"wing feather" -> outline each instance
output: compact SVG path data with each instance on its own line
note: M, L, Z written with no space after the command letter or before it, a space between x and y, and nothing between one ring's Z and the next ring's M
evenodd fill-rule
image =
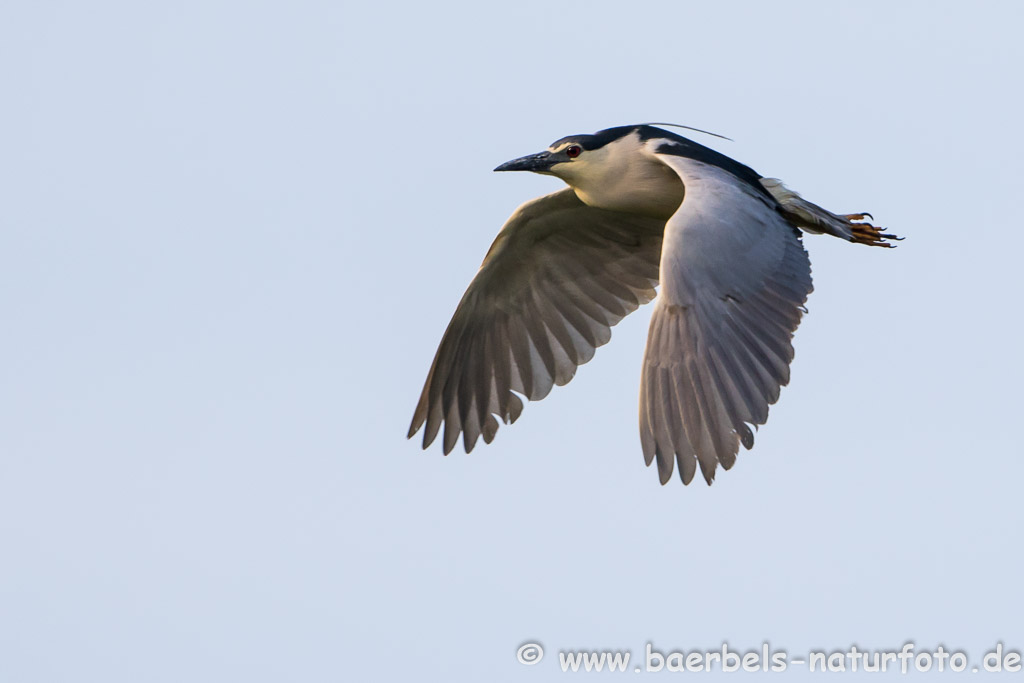
M788 383L793 355L792 336L801 319L804 303L811 290L810 265L796 229L781 215L771 199L723 169L668 152L656 156L678 174L685 187L685 199L666 225L660 269L662 288L652 316L641 381L640 420L641 441L648 464L657 459L662 484L671 477L674 459L684 484L690 483L697 465L710 485L719 463L727 470L735 463L740 444L750 449L755 441L750 427L766 423L769 406L778 399L780 388ZM674 458L662 454L670 446Z
M665 220L597 209L583 204L569 188L522 205L499 232L477 274L462 299L440 343L410 425L409 436L424 428L423 448L433 443L443 424L443 449L446 454L454 448L461 432L468 453L481 435L489 444L499 427L495 415L507 423L515 422L524 407L519 394L532 401L544 398L554 386L570 382L578 366L591 360L597 347L609 342L612 326L640 305L654 299Z

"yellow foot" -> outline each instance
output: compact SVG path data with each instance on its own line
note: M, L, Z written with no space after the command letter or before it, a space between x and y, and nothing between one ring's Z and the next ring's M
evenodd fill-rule
M866 222L855 222L874 218L868 213L858 213L841 216L849 222L853 235L853 241L864 245L892 248L897 246L886 241L887 240L899 241L904 239L893 234L883 233L881 228L872 225Z

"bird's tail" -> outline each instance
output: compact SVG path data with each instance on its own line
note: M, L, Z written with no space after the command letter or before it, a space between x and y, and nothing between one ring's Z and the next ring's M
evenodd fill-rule
M893 234L882 233L882 228L875 227L863 219L874 218L868 213L837 215L804 199L797 193L784 186L780 180L772 178L761 178L761 184L777 201L784 216L799 229L816 234L826 233L848 241L874 246L887 247L895 246L885 240L891 239L896 241L903 239Z

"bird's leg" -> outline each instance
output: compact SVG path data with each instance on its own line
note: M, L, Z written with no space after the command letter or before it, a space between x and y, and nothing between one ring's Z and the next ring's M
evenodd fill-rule
M891 248L897 246L886 241L891 240L899 241L904 239L893 234L882 233L882 228L874 226L868 222L858 222L874 218L867 212L840 216L849 223L853 237L854 242L871 246Z

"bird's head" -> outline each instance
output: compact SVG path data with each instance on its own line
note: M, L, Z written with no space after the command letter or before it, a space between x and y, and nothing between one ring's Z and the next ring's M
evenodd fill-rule
M647 125L634 125L606 129L594 134L571 135L557 140L544 151L515 159L498 166L494 171L529 171L558 177L575 190L581 200L591 206L616 210L628 210L659 215L670 215L682 200L682 186L677 176L652 154L648 141L673 134Z
M601 174L602 168L614 162L613 156L623 156L628 150L612 143L620 142L638 128L635 126L625 126L605 130L595 134L583 134L564 137L551 144L546 150L509 161L497 167L494 171L526 171L557 176L571 185L576 185L573 181L585 182L588 177Z

